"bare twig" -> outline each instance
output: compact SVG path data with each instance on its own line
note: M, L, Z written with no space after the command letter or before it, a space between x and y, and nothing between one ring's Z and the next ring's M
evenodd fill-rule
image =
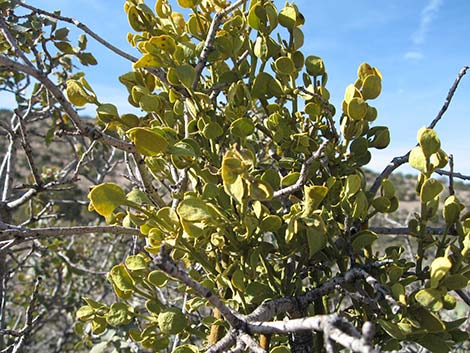
M19 47L16 42L16 41L8 29L8 28L3 16L0 16L0 30L4 36L7 41L11 46L14 50L17 56L27 65L31 67L33 67L33 65L29 59L28 59L24 53Z
M141 233L138 229L119 226L84 226L62 227L32 228L27 228L12 226L10 226L6 229L0 229L0 241L6 241L15 239L20 242L51 237L62 237L76 235L81 235L97 233L122 234L125 235L140 235Z
M389 235L409 235L410 231L408 227L370 227L369 230L378 234ZM436 235L442 235L448 233L448 229L446 232L446 228L427 227L426 229L426 233Z
M468 180L468 181L470 180L470 176L469 175L465 175L461 173L456 172L452 172L452 177L455 179ZM451 176L451 174L449 171L441 170L436 170L436 173L443 176Z
M234 330L235 329L240 329L243 325L243 320L240 315L227 306L213 293L207 288L203 286L198 282L193 279L184 271L180 270L176 264L169 258L164 247L162 249L158 255L154 259L156 266L169 275L179 280L183 283L197 292L199 296L206 299L210 304L217 308Z
M200 81L201 74L207 62L207 59L210 53L213 48L216 35L217 31L219 27L222 23L225 16L234 10L247 0L239 0L215 14L210 26L206 39L197 64L195 68L196 74L195 79L192 85L192 88L195 89Z
M302 165L300 173L299 178L296 183L290 186L286 187L274 192L273 197L278 198L289 195L297 191L305 185L308 179L308 175L310 167L314 161L320 158L329 141L325 140L319 147L316 152L312 154L312 156L305 161Z
M20 6L28 9L35 13L69 23L74 25L80 29L105 47L112 51L118 55L130 61L135 62L139 59L121 50L115 46L105 40L90 29L89 27L77 20L72 18L63 16L56 13L49 12L42 9L37 8L33 6L17 0L13 0L14 3Z
M78 113L66 98L61 90L46 76L43 73L32 67L24 65L20 63L10 59L6 56L0 55L0 65L9 70L22 72L33 77L43 84L48 89L65 111L81 134L88 137L93 140L97 140L105 144L110 145L127 152L134 152L135 148L133 144L113 137L105 134L94 127L83 123Z
M18 340L15 344L13 348L12 353L17 353L22 351L22 348L25 342L28 338L33 328L33 314L36 304L39 287L41 280L40 276L36 280L32 295L30 301L26 310L25 324L22 330L19 332L20 336Z

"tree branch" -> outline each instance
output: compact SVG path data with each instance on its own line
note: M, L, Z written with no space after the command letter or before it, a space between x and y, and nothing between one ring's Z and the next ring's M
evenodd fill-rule
M314 161L320 158L329 141L325 140L319 147L315 153L303 163L301 169L300 173L299 178L295 184L281 189L273 193L273 198L278 198L289 195L297 191L305 185L308 179L308 175L310 167Z
M43 73L32 67L27 66L10 59L6 56L0 55L0 66L4 66L7 70L22 72L33 77L43 84L51 93L63 108L81 134L90 138L115 147L121 150L129 152L135 152L135 146L131 143L121 140L105 134L94 127L84 124L77 112L72 105L66 98L61 90L45 75Z
M369 191L371 195L375 195L380 187L382 180L387 178L398 168L402 165L408 162L409 157L411 150L404 155L397 157L393 158L392 160L380 174L375 180ZM437 115L433 120L427 127L431 129L435 127L439 121L443 116L447 110L462 78L470 68L470 66L464 66L460 71L457 76L447 95L444 103Z
M215 14L210 26L203 49L202 50L197 64L195 68L196 74L194 82L193 80L192 88L195 90L199 82L202 72L207 62L208 57L210 53L213 48L216 35L219 27L222 23L224 17L246 1L247 0L239 0Z
M125 235L140 235L141 233L138 229L119 226L84 226L62 227L32 228L17 227L10 225L6 225L2 222L0 229L0 241L6 241L16 239L22 242L37 239L41 239L53 237L62 237L76 235L81 235L97 233L122 234Z

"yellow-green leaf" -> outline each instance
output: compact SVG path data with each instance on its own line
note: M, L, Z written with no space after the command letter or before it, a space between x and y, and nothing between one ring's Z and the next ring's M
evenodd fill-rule
M320 230L316 229L312 227L307 227L306 232L307 241L309 250L309 256L312 257L319 251L323 249L326 245L327 240L325 234Z
M275 215L269 215L265 217L261 221L260 225L260 229L263 231L274 232L278 230L282 225L282 220L279 216Z
M328 188L324 186L312 185L314 186L304 186L304 193L305 197L304 202L304 209L303 216L308 217L311 213L317 209L327 194L328 192Z
M106 316L106 322L110 325L116 327L129 324L133 318L133 314L130 307L126 304L121 302L117 302L112 304Z
M369 230L363 230L356 234L352 242L352 247L354 252L358 252L371 245L378 238L377 234Z
M319 57L311 55L312 56L308 56L305 60L305 66L308 73L309 74L313 76L320 76L324 74L325 74L325 66L323 60Z
M295 67L294 63L291 58L290 58L286 56L282 56L277 59L274 63L274 67L277 73L285 75L290 75L294 73L295 71Z
M433 261L430 268L430 282L431 288L436 288L443 277L448 273L452 266L452 263L448 257L438 257L433 260Z
M354 97L347 105L347 113L350 118L357 121L362 120L364 119L367 113L368 109L368 105L362 98Z
M92 208L101 215L106 217L111 215L116 208L125 203L126 199L126 196L124 192L117 184L111 183L102 183L92 188L88 195Z
M155 270L155 271L150 272L147 278L149 282L157 287L164 287L168 281L168 276L164 272L159 270Z
M443 185L437 180L433 178L428 178L430 179L425 180L421 188L420 195L421 200L424 204L425 203L434 199L441 193L443 189Z
M124 299L129 298L132 294L135 288L135 283L123 263L118 265L114 266L108 274L108 277L112 283L116 291L116 293L119 297Z
M436 289L432 288L426 288L419 291L415 294L415 298L418 303L427 308L433 311L437 311L441 310L443 306L442 295L440 291Z
M420 145L424 155L429 158L433 154L438 152L440 148L440 141L436 133L433 129L428 129L430 128L422 127L418 132L417 136L419 144Z
M251 181L249 185L249 196L254 200L264 201L269 200L271 199L273 195L273 191L271 187L268 183L258 179Z
M192 85L195 80L196 76L196 72L194 68L190 65L188 64L184 64L177 67L176 68L176 73L179 80L186 88L191 89Z
M297 12L294 6L290 5L286 5L280 12L278 18L279 24L284 27L292 31L295 26L296 26L297 20Z
M210 209L207 205L205 201L194 197L193 197L182 200L179 204L177 210L178 215L185 221L194 222L205 221L210 219L214 217Z
M138 61L133 64L133 68L135 69L140 68L152 68L161 67L163 64L162 60L158 57L151 54L144 54Z
M381 84L381 80L378 76L374 75L369 75L363 80L362 89L362 94L364 99L374 99L376 98L380 95L382 86Z
M141 154L147 156L154 156L165 151L168 147L168 143L162 135L155 131L150 128L138 127L137 128L133 128L127 131L128 136L132 140L135 145L137 151Z
M238 289L240 292L244 292L245 290L245 277L243 271L239 270L241 269L236 269L232 275L231 282L234 288Z
M165 334L177 334L183 331L187 327L188 323L186 316L182 313L180 309L172 307L165 310L159 313L157 320L158 326L161 332Z
M66 84L66 94L69 101L73 104L77 106L83 106L87 103L90 103L94 101L94 97L87 93L80 83L75 80L68 80Z
M177 0L179 5L184 8L194 8L199 2L199 0Z
M427 171L426 162L426 158L422 151L421 147L417 146L411 150L409 157L409 162L412 167L425 174Z

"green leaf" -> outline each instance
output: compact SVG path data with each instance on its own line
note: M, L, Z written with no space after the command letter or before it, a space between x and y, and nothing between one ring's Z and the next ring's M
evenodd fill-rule
M433 178L428 178L430 179L425 180L421 188L420 195L421 201L424 203L428 202L434 199L441 193L443 189L443 185L437 180Z
M134 291L135 287L135 283L125 266L122 264L114 266L108 274L108 277L113 284L119 297L123 299L127 299L131 296Z
M327 240L325 235L323 231L316 229L312 227L308 227L306 230L306 234L309 251L309 255L310 259L312 257L326 246Z
M208 122L210 123L206 124L202 132L205 138L213 140L223 135L224 131L220 125L216 122Z
M183 344L174 349L171 353L199 353L199 349L195 346L190 344Z
M241 160L233 157L225 156L223 159L222 164L221 173L224 184L224 186L227 184L231 184L235 182L240 174L243 172L243 165Z
M88 305L84 305L77 310L76 314L76 318L79 320L84 321L88 321L92 319L95 313L95 309L92 307Z
M254 132L255 126L252 120L248 118L239 118L232 122L230 126L230 132L234 135L241 138L244 138L250 135Z
M195 7L199 2L199 0L178 0L178 5L185 8L186 9L191 9ZM184 353L182 352L177 352L180 353Z
M85 105L85 104L94 102L95 98L86 92L81 83L75 80L68 80L66 83L66 94L69 101L73 104L80 107Z
M246 286L245 295L245 299L248 303L255 304L259 304L263 302L267 299L272 299L275 295L269 286L265 284L256 281L250 283Z
M468 282L468 278L461 274L451 274L453 275L448 275L439 283L449 291L453 290L460 289L467 287Z
M273 191L270 185L270 184L258 179L255 179L249 183L249 195L253 200L266 201L271 199L273 195Z
M163 66L163 62L161 58L153 55L151 54L144 54L138 61L133 64L133 68L135 69L142 68L155 68Z
M147 94L142 96L139 100L139 106L146 112L157 112L161 109L162 105L162 103L160 97L156 95Z
M425 174L427 173L426 158L422 151L421 147L417 146L411 150L409 157L409 162L411 166L412 167L416 169L422 173Z
M179 203L177 210L178 215L185 221L193 222L206 221L210 219L215 218L212 213L206 202L200 199L194 197L190 197L183 200Z
M422 307L420 307L410 313L416 321L418 321L425 330L430 333L436 333L441 332L445 330L445 325L442 321L437 314L433 313Z
M147 278L149 282L157 287L164 287L168 281L168 276L164 272L159 270L155 270L155 271L150 272Z
M133 189L133 190L129 192L126 196L127 200L139 205L144 205L146 204L151 206L152 202L146 193L138 189Z
M305 60L305 66L308 74L309 74L313 76L320 76L324 74L325 74L325 68L323 60L319 57L311 55L312 56L308 56Z
M149 53L155 54L159 53L152 47L155 47L171 54L175 53L176 45L175 41L172 36L166 35L161 35L159 36L154 36L146 43L145 48Z
M466 207L464 206L463 206L455 195L450 195L446 200L444 204L443 213L444 218L447 226L450 226L459 220L460 212Z
M377 234L369 230L363 230L356 234L353 239L352 244L353 251L357 253L367 247L371 246L374 241L378 239L378 238Z
M284 27L291 31L296 27L297 19L297 12L295 8L291 5L286 5L280 12L278 18L279 24Z
M383 213L387 212L389 209L391 205L390 199L386 197L382 196L376 198L372 201L372 205L378 212Z
M436 288L439 284L440 280L447 274L452 267L452 263L448 257L438 257L433 260L433 261L430 267L430 284L431 288Z
M275 215L267 215L269 216L264 217L260 224L260 229L265 232L274 232L278 230L282 225L282 220L279 216Z
M274 63L274 67L276 72L283 75L290 75L294 73L296 68L295 67L294 63L291 58L284 56L277 58Z
M110 309L106 315L106 322L110 325L116 327L129 324L132 320L134 315L131 311L131 307L126 304L121 302L118 302L111 305Z
M415 294L415 298L418 303L427 308L433 311L438 311L442 309L443 305L442 296L441 292L437 289L431 288L426 288L419 291Z
M237 268L232 275L231 280L233 287L243 293L245 290L245 277L244 272Z
M362 89L362 94L364 99L374 99L376 98L380 95L382 86L381 85L381 78L375 75L369 75L363 80Z
M188 64L184 64L177 67L176 68L176 73L179 80L187 89L191 89L196 77L196 72L194 68L190 65Z
M361 177L356 174L352 174L347 176L344 191L344 193L346 197L350 197L354 195L361 189L362 181Z
M420 337L414 338L413 340L428 350L433 353L447 353L451 351L452 347L447 341L440 335L427 334L427 335Z
M440 147L440 141L435 131L429 128L423 127L418 132L417 138L420 146L424 155L429 158L433 154L439 151Z
M362 98L354 97L347 105L347 113L349 117L353 120L357 121L364 120L368 110L368 105Z
M119 119L119 114L117 109L115 105L107 103L98 106L96 110L97 115L99 119L100 120L105 123L111 122L111 121Z
M102 216L107 217L111 215L115 209L121 205L125 204L126 196L124 192L117 184L111 183L104 183L96 186L92 188L87 197L90 199L90 204L93 209Z
M304 208L303 217L307 217L320 206L321 203L328 193L328 187L322 186L312 185L314 186L304 186L304 193L305 197L304 202Z
M137 151L141 154L147 156L155 156L163 152L167 149L168 145L167 141L162 135L155 131L150 128L144 127L137 127L131 129L127 131L128 137L132 140L135 145Z
M267 59L269 51L266 39L262 36L258 36L260 37L257 37L255 42L253 52L254 50L254 55L258 58L264 61Z
M378 149L383 149L387 147L390 143L390 133L388 128L383 126L374 126L368 130L367 135L369 146Z
M281 186L283 187L287 187L295 184L298 180L300 176L300 173L298 172L291 172L285 176L281 179Z
M73 47L69 42L63 41L59 41L61 42L54 42L55 47L64 53L67 54L74 54L75 52Z
M148 268L150 260L149 258L142 254L139 254L135 255L131 255L126 258L125 263L126 267L130 270L133 271L144 270Z
M400 329L400 327L396 324L389 321L387 321L383 319L379 319L378 322L380 327L388 334L392 337L401 340L405 339L405 335L404 334Z
M162 333L169 334L177 334L183 331L187 327L188 323L186 316L182 313L180 309L176 308L168 308L158 314L157 322L158 326Z

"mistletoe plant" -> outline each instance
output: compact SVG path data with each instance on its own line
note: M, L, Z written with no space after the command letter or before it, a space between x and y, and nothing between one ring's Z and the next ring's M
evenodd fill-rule
M270 0L178 0L181 13L168 0L158 0L153 9L140 0L126 0L124 8L133 32L128 34L128 42L142 54L137 59L92 34L111 50L133 62L133 70L118 77L127 90L129 103L140 110L141 114L120 114L115 104L101 101L83 75L68 76L65 96L48 77L17 61L1 56L0 65L32 76L45 86L61 105L69 120L68 130L123 151L127 157L133 188L107 181L93 187L89 193L89 209L104 217L110 232L136 234L145 242L137 251L110 269L107 277L117 296L113 303L85 297L86 304L79 309L77 330L87 336L86 342L111 330L149 351L181 353L200 352L335 352L345 348L359 353L398 350L407 342L415 342L435 352L446 352L469 336L460 328L467 318L445 321L445 312L456 308L456 295L468 300L463 291L470 277L470 218L452 188L442 205L443 181L432 177L450 161L433 128L445 111L466 68L462 69L443 109L430 125L419 130L417 146L404 156L398 157L370 184L363 170L371 160L371 150L386 148L391 140L388 128L377 124L378 113L371 102L382 93L382 72L367 63L360 64L355 81L347 86L340 111L329 102L328 74L322 58L302 52L304 18L296 5L287 2L281 10ZM399 202L389 175L406 161L419 171L417 190L422 208L404 229L373 228L374 217L399 211ZM90 127L79 120L76 107L96 105L96 126ZM403 245L386 246L390 234L407 234L415 254ZM55 46L65 54L86 55L64 43ZM441 210L445 224L443 228L429 227Z

